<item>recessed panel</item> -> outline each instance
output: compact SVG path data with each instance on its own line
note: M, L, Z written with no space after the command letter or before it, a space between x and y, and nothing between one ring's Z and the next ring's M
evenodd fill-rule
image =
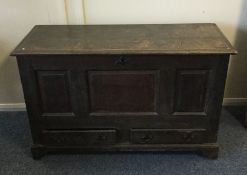
M54 113L70 113L72 112L70 98L69 88L68 73L65 71L37 71L37 76L39 87L42 109L43 114L47 114L54 115Z
M208 71L206 70L179 70L177 73L176 84L175 105L175 112L186 112L191 114L201 112L205 112L205 99L207 90L208 76Z
M91 112L95 114L104 112L109 113L136 114L140 113L144 114L150 112L156 112L156 104L157 80L158 75L156 71L89 71L89 88L90 94Z

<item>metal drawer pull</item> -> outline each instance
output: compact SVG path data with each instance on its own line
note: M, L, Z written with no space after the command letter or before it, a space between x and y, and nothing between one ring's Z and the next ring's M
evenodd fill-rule
M98 135L97 140L100 141L106 141L107 140L107 136L105 135L100 135L102 134Z
M194 140L195 139L195 135L191 133L190 134L186 134L183 136L185 141L188 142L190 142Z
M153 136L149 134L147 134L145 135L140 138L142 142L142 143L146 143L150 142L153 138Z

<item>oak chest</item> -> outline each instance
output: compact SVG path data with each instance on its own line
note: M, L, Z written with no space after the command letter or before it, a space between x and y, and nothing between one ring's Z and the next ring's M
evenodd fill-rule
M53 25L35 26L32 30L12 53L17 58L33 140L32 153L34 158L39 158L46 153L55 152L70 152L74 153L96 151L199 151L212 158L216 158L218 152L217 133L228 65L229 55L237 53L220 31L215 24L171 24L169 25L111 25L65 26Z

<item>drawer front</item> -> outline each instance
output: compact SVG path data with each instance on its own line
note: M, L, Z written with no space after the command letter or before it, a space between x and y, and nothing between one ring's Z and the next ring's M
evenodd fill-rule
M93 145L97 145L112 144L116 143L116 130L67 130L45 130L47 131L43 131L43 141L45 145L56 146L74 146Z
M131 132L131 142L137 144L187 144L191 143L196 144L202 143L206 141L206 130L204 129L132 129Z

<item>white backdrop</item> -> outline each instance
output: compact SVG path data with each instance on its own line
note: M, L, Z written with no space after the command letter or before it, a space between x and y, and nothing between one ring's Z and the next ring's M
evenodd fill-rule
M240 38L247 38L247 31L246 18L247 4L245 0L153 0L0 0L0 92L0 107L17 107L23 105L23 99L21 86L15 59L8 56L11 51L21 40L34 25L39 24L120 24L151 23L196 23L209 22L217 23L229 40L238 47L241 52L237 59L232 59L231 66L229 73L225 97L229 100L240 100L245 101L247 97L247 78L244 77L247 75L246 64L247 49L244 48L247 43Z

